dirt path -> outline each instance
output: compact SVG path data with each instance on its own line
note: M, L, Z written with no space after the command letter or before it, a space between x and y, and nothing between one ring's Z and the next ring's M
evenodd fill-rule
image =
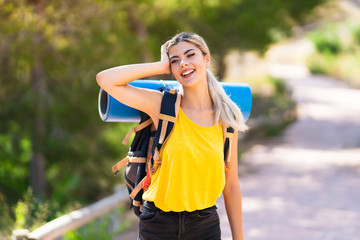
M241 171L239 180L242 188L243 206L244 236L246 240L254 239L269 240L353 240L360 239L360 90L355 90L344 84L330 78L306 75L302 69L294 66L274 65L271 70L273 74L287 79L288 88L292 91L293 97L298 104L298 120L287 129L282 136L271 140L267 143L253 147L244 157L240 167ZM218 205L223 235L223 239L232 239L227 221L222 199L220 199Z

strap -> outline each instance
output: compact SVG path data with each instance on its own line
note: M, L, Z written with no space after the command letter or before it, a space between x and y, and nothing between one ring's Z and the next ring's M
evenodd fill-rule
M122 167L126 165L126 164L130 162L131 163L146 163L146 158L144 157L131 157L127 156L127 157L123 159L117 163L112 167L112 171L117 175L117 174Z
M129 181L125 181L126 185L132 190L133 190L133 187L127 182Z
M175 104L175 115L176 119L177 119L179 111L181 100L181 94L179 93L178 92L177 97Z
M159 122L157 130L155 135L154 142L152 149L153 156L151 160L151 165L150 169L154 172L152 166L154 163L154 159L157 165L161 165L161 161L159 158L158 153L163 145L166 141L170 135L176 122L177 117L180 106L181 98L181 94L174 90L164 90L159 118Z
M138 193L139 193L143 186L144 180L145 182L146 177L144 177L134 189L131 193L130 196L133 200Z
M163 121L159 140L159 144L163 144L165 140L168 124L170 122L174 123L175 125L178 114L180 106L181 96L182 95L178 94L177 95L175 103L175 117L163 114L160 114L160 119L164 120ZM172 130L173 126L172 124L169 134L167 136L168 138ZM175 94L175 92L171 93L174 94Z
M230 151L230 150L232 147L232 141L230 137L229 139L228 151L227 154L226 159L226 163L230 163L231 156Z
M141 203L141 201L139 201L133 200L132 203L133 206L140 207Z
M230 153L232 146L232 139L235 131L234 130L232 127L229 127L225 124L223 124L223 129L224 147L224 158L226 171L227 173L229 169L228 164L230 163L231 157L231 153Z
M175 123L176 121L176 117L171 116L163 114L161 114L160 113L159 118L165 121L169 121Z
M129 161L129 157L127 155L127 157L123 159L117 163L112 167L112 171L113 171L116 176L117 174L122 167L126 165Z
M147 156L147 160L150 160L152 157L152 148L154 141L154 136L151 136L149 140L148 147ZM149 164L147 161L147 166L149 166Z
M226 132L226 138L232 139L232 138L234 134L234 132Z
M163 143L165 139L166 132L168 125L168 121L163 121L160 132L159 143L159 144L163 144Z
M234 129L230 127L227 128L226 137L229 141L228 147L227 154L226 162L229 163L230 163L230 159L231 155L230 153L232 146L232 138L234 134Z
M129 157L129 162L132 163L146 163L146 157Z
M159 152L158 148L156 147L154 151L153 158L156 162L157 161L160 159Z
M133 199L132 204L134 207L139 207L140 212L142 212L142 208L143 206L142 201L138 201L134 200Z
M135 133L143 129L148 126L152 123L152 119L150 117L149 119L138 125L130 130L123 140L122 143L125 145L127 145L131 135L134 133Z
M149 119L138 125L134 128L135 130L135 132L137 132L143 129L148 126L152 123L152 119L150 117Z

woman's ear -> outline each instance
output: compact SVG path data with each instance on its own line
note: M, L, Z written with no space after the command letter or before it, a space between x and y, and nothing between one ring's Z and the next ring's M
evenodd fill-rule
M209 55L208 53L205 57L205 61L207 69L210 65L210 60L211 60Z

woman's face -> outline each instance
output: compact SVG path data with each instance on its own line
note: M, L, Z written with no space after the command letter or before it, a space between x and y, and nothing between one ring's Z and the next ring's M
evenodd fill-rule
M208 54L204 56L199 48L197 48L194 44L187 42L182 41L171 47L168 52L170 61L171 70L174 76L184 87L188 87L193 85L203 80L206 81L206 71L210 63L210 57Z

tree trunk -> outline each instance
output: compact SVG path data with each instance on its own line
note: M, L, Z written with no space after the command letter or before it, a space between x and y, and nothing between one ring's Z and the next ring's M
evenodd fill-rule
M32 138L33 149L30 164L30 184L33 189L35 195L39 198L44 197L46 189L45 172L45 161L43 151L43 146L45 134L45 93L46 87L42 53L43 37L41 30L40 29L34 33L32 43L34 48L33 61L33 65L31 69L31 76L32 90L35 96L34 107L34 116ZM31 2L34 4L34 11L41 17L43 14L45 4L45 0L35 0Z
M218 64L217 75L220 81L223 81L223 79L225 75L226 67L224 59L224 56L222 55L221 54L218 60Z

